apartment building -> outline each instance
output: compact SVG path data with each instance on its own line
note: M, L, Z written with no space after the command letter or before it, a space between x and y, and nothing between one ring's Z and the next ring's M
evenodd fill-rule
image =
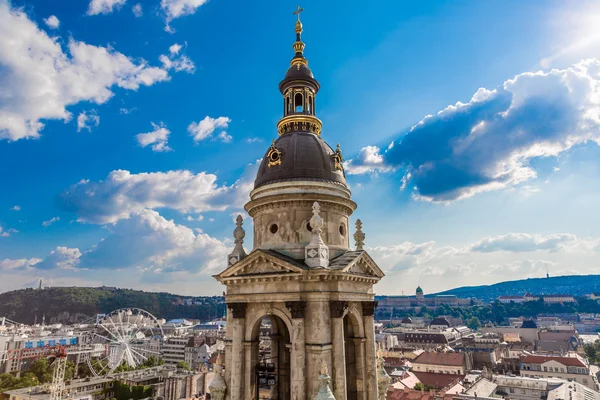
M524 355L520 357L520 375L525 377L544 378L556 378L574 381L583 385L593 390L597 390L597 385L593 377L590 373L590 369L587 360L575 353L568 353L565 355L550 355L540 354Z

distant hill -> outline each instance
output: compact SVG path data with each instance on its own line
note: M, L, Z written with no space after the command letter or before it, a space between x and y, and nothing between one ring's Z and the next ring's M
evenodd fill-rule
M222 296L206 297L198 297L182 296L166 293L158 293L135 290L104 287L95 288L87 287L55 287L42 289L24 289L7 292L0 294L0 316L21 323L32 324L36 322L41 324L43 317L47 323L68 323L81 322L94 316L99 313L107 313L120 308L140 308L149 312L158 318L174 319L184 317L203 321L225 315L225 304Z
M574 296L581 296L592 293L600 293L600 275L571 275L546 278L534 278L519 280L502 282L491 285L471 286L461 287L441 292L436 294L453 295L462 298L474 297L481 300L488 301L493 300L500 296L517 295L523 295L528 292L535 294L570 294Z

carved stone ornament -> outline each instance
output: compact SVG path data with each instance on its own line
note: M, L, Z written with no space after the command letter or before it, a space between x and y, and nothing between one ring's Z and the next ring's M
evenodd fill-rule
M276 166L277 165L281 165L283 154L283 152L278 149L275 145L275 141L273 139L271 147L269 149L268 154L267 152L268 167Z
M342 153L339 142L337 145L336 151L330 156L332 159L334 163L334 168L338 170L343 171L343 158Z
M245 236L245 231L242 226L243 222L243 217L239 214L236 219L236 227L233 233L235 246L232 252L227 257L228 267L233 265L242 259L247 255L243 247L243 240Z
M362 251L364 246L364 243L365 235L362 231L362 222L359 218L356 222L356 231L353 236L354 236L357 251Z
M307 304L307 302L305 301L287 301L286 303L285 301L285 306L289 309L292 315L292 318L296 319L297 318L304 318L305 316L305 312Z
M344 315L345 310L348 308L348 301L334 300L330 301L330 309L331 317L334 318L342 318Z
M232 312L233 318L245 318L247 303L228 303L227 306Z
M210 383L208 389L211 395L211 398L215 400L224 400L227 389L227 386L224 379L222 375L223 365L222 353L218 353L217 359L215 363L214 368L215 373L213 379Z
M362 301L362 306L363 316L374 316L374 313L378 303L377 301L364 301L363 303Z
M320 235L324 224L323 218L320 215L320 205L315 201L312 208L313 215L309 222L312 229L312 236L311 240L305 248L305 262L309 267L316 268L320 267L323 268L328 267L329 263L329 250L327 245L323 241Z

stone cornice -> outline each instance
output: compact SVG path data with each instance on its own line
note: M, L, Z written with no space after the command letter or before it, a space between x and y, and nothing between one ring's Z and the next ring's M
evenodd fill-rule
M280 274L250 275L235 276L218 279L225 285L238 285L252 283L279 282L290 281L310 282L321 281L338 281L359 282L375 284L381 279L377 277L347 273L311 275L296 273L282 273ZM340 271L332 271L336 273Z
M300 207L310 209L314 201L318 201L322 208L336 210L345 215L351 215L357 206L354 201L335 196L309 193L305 194L288 194L267 196L259 199L250 201L245 205L245 209L253 219L257 213L265 210L286 209L295 209Z

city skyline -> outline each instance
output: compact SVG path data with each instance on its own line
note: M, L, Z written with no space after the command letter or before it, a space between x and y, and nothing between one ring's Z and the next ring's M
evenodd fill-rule
M50 285L116 286L189 295L221 294L211 275L223 270L233 245L234 218L243 211L261 158L277 135L276 122L283 115L278 87L292 56L294 4L272 1L241 9L224 0L164 0L160 1L100 0L69 4L0 0L0 184L0 291L36 286L41 278ZM362 219L366 248L387 275L375 288L378 294L412 294L419 284L429 293L460 286L486 284L520 278L595 273L600 249L600 217L594 213L600 194L599 165L600 115L600 38L593 30L600 21L600 9L585 1L567 9L559 2L429 2L384 2L368 9L350 1L344 8L307 0L302 15L306 58L321 85L316 113L323 122L323 138L333 146L340 142L348 183L358 207L351 220ZM245 217L246 249L252 249L252 220Z

